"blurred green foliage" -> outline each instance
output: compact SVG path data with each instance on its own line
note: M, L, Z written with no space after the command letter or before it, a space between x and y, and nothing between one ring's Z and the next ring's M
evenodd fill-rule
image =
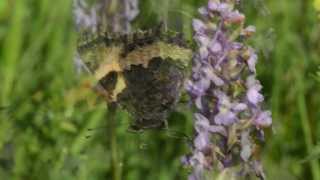
M0 0L0 7L0 180L19 179L25 180L50 179L81 179L86 180L111 179L110 132L106 117L107 107L88 87L86 78L81 76L74 71L73 60L77 35L73 26L71 1L59 0L54 1L44 0ZM314 77L320 64L320 30L319 21L311 0L271 0L267 1L257 0L244 1L241 7L247 16L247 22L257 26L257 33L251 44L258 49L260 56L258 67L258 77L264 86L263 91L266 97L266 107L272 109L274 121L273 130L267 133L267 142L265 146L263 160L268 178L276 180L289 179L319 179L320 95L320 84ZM187 142L173 130L192 135L192 113L182 106L170 117L169 124L172 131L150 131L140 134L126 132L130 118L126 112L118 111L115 131L122 175L123 179L133 180L148 179L156 180L185 179L188 171L181 166L180 157L189 151ZM134 23L135 28L147 28L163 20L172 29L184 32L188 39L192 39L191 21L197 12L197 7L205 3L205 0L166 0L160 1L140 0L141 13ZM99 127L91 132L87 129Z
M320 10L320 1L318 0L314 0L314 5L317 10Z

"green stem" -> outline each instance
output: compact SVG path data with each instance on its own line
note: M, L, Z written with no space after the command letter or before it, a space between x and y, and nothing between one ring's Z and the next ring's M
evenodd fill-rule
M305 93L306 95L305 87L306 87L304 75L308 60L308 55L305 53L308 52L308 37L305 28L301 28L303 29L300 29L301 34L300 35L300 41L296 44L298 45L297 49L300 50L303 57L298 59L297 60L299 67L301 67L301 71L298 73L296 73L297 77L298 95L298 100L297 100L303 131L306 145L306 149L309 156L313 153L314 146L312 134L312 129L310 125L310 120L308 116L308 108L306 102ZM302 26L300 24L300 28L305 27L308 21L308 17L305 12L308 12L310 3L309 0L305 0L301 1L300 11L300 15ZM311 160L310 163L311 172L313 177L313 180L320 180L320 169L319 162L317 158Z
M304 136L305 141L306 145L307 152L309 155L313 153L312 152L314 147L314 145L312 141L312 134L309 119L307 111L306 102L304 91L303 77L302 79L301 77L301 76L303 73L299 74L301 73L297 73L297 79L298 93L298 97L297 101L298 105L299 113L301 120ZM320 180L320 167L317 159L315 159L310 161L311 172L314 180Z
M108 136L110 137L111 158L113 180L121 180L121 172L122 174L121 164L119 158L117 145L117 141L116 122L116 118L115 118L117 107L116 103L109 103L108 106L107 118L109 125L109 132Z

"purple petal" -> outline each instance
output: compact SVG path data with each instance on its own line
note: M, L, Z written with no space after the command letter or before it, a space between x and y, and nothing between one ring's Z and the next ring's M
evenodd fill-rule
M218 100L219 105L229 106L230 105L230 101L227 95L223 92L219 90L215 90L214 92L215 96L219 99Z
M75 23L76 25L79 30L81 29L88 30L94 33L95 32L97 31L98 18L97 11L97 7L95 6L90 9L89 8L89 7L85 1L74 1L75 3L73 12L75 16Z
M203 16L208 16L209 14L209 13L206 7L202 7L198 9L198 12Z
M261 113L260 111L254 120L254 124L260 127L269 127L272 123L271 112L269 111L261 111Z
M208 133L199 133L196 137L194 141L195 148L199 150L205 149L206 147L210 146L210 142L209 140Z
M203 70L207 78L211 80L216 86L222 86L224 83L224 81L215 74L213 69L209 67L204 67Z
M205 132L219 133L220 134L224 136L227 136L227 132L225 128L222 126L218 126L210 125L210 123L208 119L206 117L199 113L196 113L195 116L196 121L195 124L195 128L198 133Z
M202 93L201 90L202 89L197 88L192 81L191 82L190 80L186 82L185 88L188 92L194 96L197 96Z
M227 133L226 129L222 126L217 126L211 125L209 129L210 132L214 133L218 133L226 137L227 137Z
M204 78L203 78L199 81L197 81L196 85L201 89L202 89L204 95L205 91L207 91L210 86L211 82L210 79Z
M199 52L201 59L205 59L209 56L209 52L207 47L202 46L202 47L199 48Z
M201 80L195 82L189 81L186 83L186 88L188 92L195 96L203 96L208 88L210 87L210 81L211 80L202 78Z
M250 71L254 73L256 72L256 68L255 68L257 61L258 57L257 56L254 52L253 50L249 51L251 52L251 54L247 62L248 62L248 66Z
M250 88L247 93L247 98L249 102L255 105L259 104L258 103L263 101L264 99L263 95L260 94L258 89L252 88Z
M203 23L204 22L198 19L193 19L192 25L194 30L195 30L196 33L203 34L205 32L206 28L206 25Z
M257 105L258 103L263 101L264 99L263 95L262 95L258 92L260 91L262 87L260 83L260 82L255 79L255 76L249 76L247 79L246 85L248 89L246 96L247 96L248 101L254 105Z
M132 1L127 1L128 5L125 7L127 8L126 11L126 17L130 20L128 21L132 21L139 13L138 0L130 0Z
M195 165L193 170L192 174L188 176L188 180L203 180L203 172L204 168L203 168L206 164L205 159L202 153L199 153L202 155L201 159L205 162L201 163L197 163L197 165Z
M195 116L196 121L195 124L195 128L198 133L205 132L209 130L210 128L210 124L208 119L201 114L200 113L196 113Z
M195 38L196 41L198 42L199 46L202 46L206 48L208 47L210 43L210 39L206 36L200 35L196 35Z
M201 180L201 178L198 178L196 175L192 174L188 176L188 180Z
M222 51L222 47L221 43L217 42L218 41L214 41L210 43L210 47L208 48L212 51L210 52L217 53Z
M227 13L224 18L225 18L225 21L229 23L240 23L244 21L245 17L245 16L237 11L232 11L234 12Z
M219 3L210 1L208 3L208 9L213 11L217 11L219 7Z
M243 46L244 45L238 42L233 42L231 45L231 49L236 50L240 50Z
M232 110L236 112L240 112L246 110L248 108L246 104L242 103L235 103L231 106L233 106L232 109Z
M221 3L210 1L208 3L208 9L212 11L216 11L222 13L226 13L231 11L232 9L232 8L229 4L225 3Z
M196 151L193 155L191 159L190 160L190 164L197 167L196 169L200 170L198 168L202 166L203 167L206 163L205 157L201 151Z
M230 111L225 111L227 112L220 112L216 115L214 119L216 124L220 125L224 125L228 126L234 123L237 119L236 114Z

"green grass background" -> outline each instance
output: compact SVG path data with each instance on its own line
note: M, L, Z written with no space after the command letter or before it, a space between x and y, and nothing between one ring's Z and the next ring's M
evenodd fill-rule
M111 136L116 137L120 168L122 179L129 180L158 180L185 179L188 171L180 166L180 157L188 151L187 143L181 138L175 138L172 132L148 131L142 134L128 133L127 129L130 118L126 112L118 111L114 134L110 134L109 128L106 118L106 106L87 86L86 80L74 71L73 60L77 35L74 29L72 17L72 2L67 0L0 0L0 171L0 180L41 180L45 179L56 180L89 180L112 179L110 144ZM316 76L320 62L320 19L318 19L311 0L248 0L241 6L247 17L247 23L257 25L257 33L250 43L259 51L258 76L264 86L263 92L266 98L266 108L272 109L274 125L272 131L268 131L262 159L265 166L268 179L277 180L287 179L320 180L319 158L320 154L320 84ZM196 15L197 7L204 4L206 0L165 0L161 1L141 0L140 8L141 13L134 23L134 28L149 27L164 19L170 28L184 32L187 38L192 39L191 18ZM184 107L179 107L178 112L173 114L169 121L170 128L192 135L192 123L191 112ZM98 128L92 132L87 128Z

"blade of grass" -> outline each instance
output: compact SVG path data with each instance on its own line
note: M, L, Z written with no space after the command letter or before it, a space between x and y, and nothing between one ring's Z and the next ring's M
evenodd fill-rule
M11 90L13 86L13 82L15 77L17 63L18 63L20 53L22 49L23 37L22 39L23 33L23 21L25 10L24 1L15 1L13 11L11 15L10 26L9 30L4 43L3 55L3 59L0 63L2 80L1 87L1 105L5 105L9 103L9 98L11 94Z
M304 85L304 81L305 81L301 76L297 75L297 80L298 96L297 103L300 117L303 130L304 136L307 152L308 154L312 154L313 148L314 146L312 140L312 134L309 120L307 112L306 101L305 96ZM314 180L320 180L320 169L319 164L317 159L314 159L310 161L311 170L312 174ZM296 73L299 74L301 73Z

